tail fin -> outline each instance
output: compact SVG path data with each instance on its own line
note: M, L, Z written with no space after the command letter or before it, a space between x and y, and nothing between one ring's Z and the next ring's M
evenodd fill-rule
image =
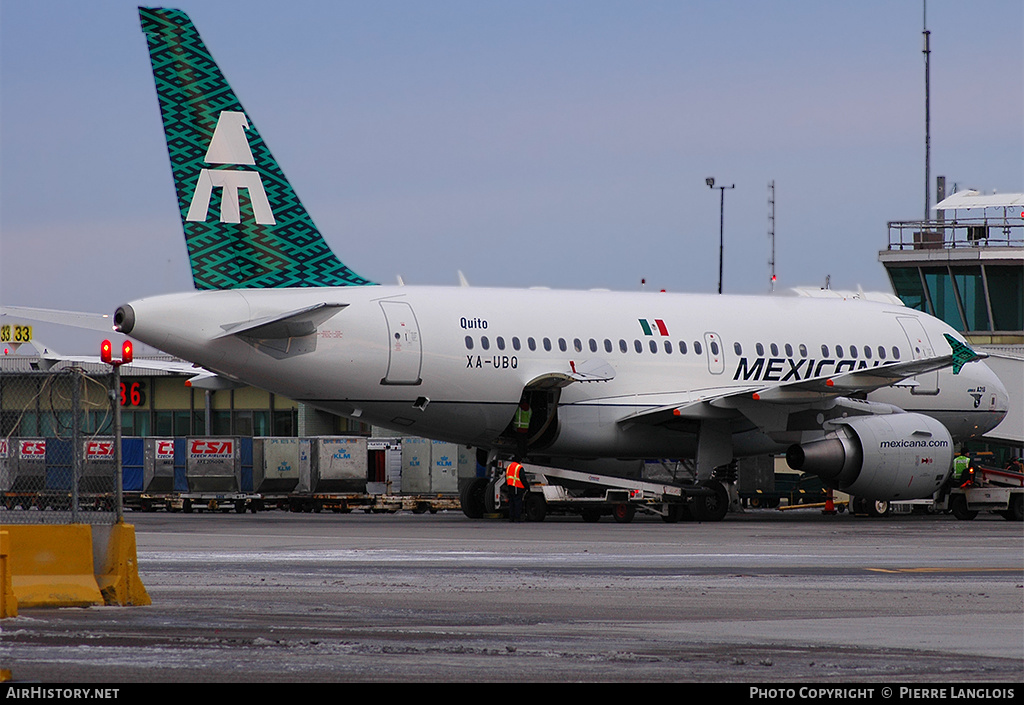
M374 284L349 270L330 250L213 59L187 15L178 9L139 8L141 27L147 37L166 138L196 289L269 288L361 285Z

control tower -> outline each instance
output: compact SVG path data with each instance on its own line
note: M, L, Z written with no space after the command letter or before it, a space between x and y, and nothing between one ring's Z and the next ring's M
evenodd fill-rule
M1010 413L986 438L1018 447L1024 445L1024 194L1016 193L985 195L972 190L955 193L935 204L936 219L924 221L896 221L888 223L888 247L879 253L879 260L886 269L896 294L906 306L923 311L943 320L962 333L972 346L991 355L987 362L1004 383L1010 394ZM944 179L939 177L940 199L944 188Z

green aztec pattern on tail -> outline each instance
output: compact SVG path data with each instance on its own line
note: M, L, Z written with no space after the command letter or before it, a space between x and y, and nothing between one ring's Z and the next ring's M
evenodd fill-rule
M362 285L374 284L349 270L331 251L298 198L185 13L176 9L139 8L142 30L146 34L194 281L197 289L268 288Z
M958 375L963 366L968 363L981 358L977 353L968 346L949 335L944 333L943 335L951 347L952 351L952 366L954 375Z

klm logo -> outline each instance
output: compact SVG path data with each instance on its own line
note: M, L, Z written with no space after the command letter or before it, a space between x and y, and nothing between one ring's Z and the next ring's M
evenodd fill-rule
M201 169L186 220L201 222L206 221L213 188L222 188L220 221L224 223L241 223L238 190L246 188L257 224L274 225L276 221L267 197L260 174L254 171ZM222 110L204 161L209 164L234 165L256 165L252 154L245 132L249 125L244 113Z

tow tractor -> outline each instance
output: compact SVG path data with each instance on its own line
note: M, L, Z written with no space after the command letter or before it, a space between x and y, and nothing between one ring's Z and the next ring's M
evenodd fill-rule
M524 512L528 521L542 521L550 514L579 514L586 522L597 522L603 516L610 515L619 523L629 523L638 511L659 515L667 524L689 519L700 521L719 521L725 517L729 506L729 493L721 481L713 478L698 484L669 484L609 476L545 466L523 463L530 489L524 500ZM502 512L506 507L507 500L503 492L506 461L498 463L491 478L477 478L464 492L462 497L463 511L472 518L479 518L488 513Z
M985 466L975 462L973 458L966 474L966 480L960 485L952 488L934 502L933 509L937 511L950 511L958 520L973 520L982 510L996 513L1011 521L1024 521L1024 473L1008 469L998 469Z

